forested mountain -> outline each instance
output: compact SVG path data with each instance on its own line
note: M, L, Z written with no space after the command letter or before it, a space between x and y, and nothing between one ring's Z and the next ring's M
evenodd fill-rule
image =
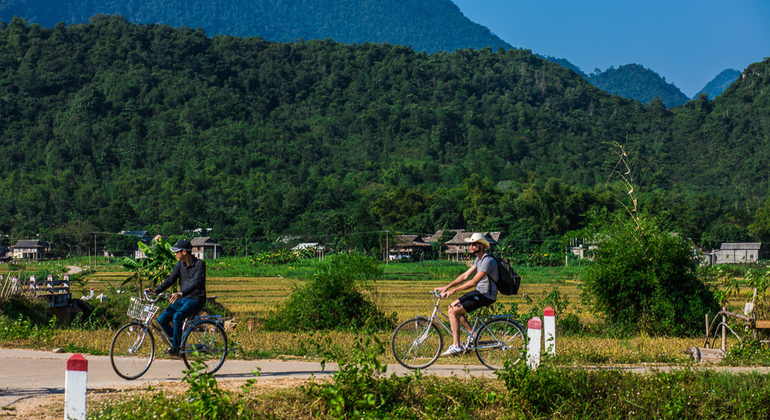
M647 104L655 97L660 98L666 107L672 107L684 104L690 99L680 91L675 85L668 83L659 75L653 71L638 64L627 64L617 68L611 67L603 72L597 71L588 75L588 82L610 93L619 95L626 98L631 98Z
M697 97L703 93L707 94L707 97L711 99L715 98L723 93L731 84L737 80L741 73L740 71L733 69L726 69L720 73L700 91L694 96Z
M131 22L165 24L177 27L203 28L208 35L259 36L269 41L291 42L303 39L330 39L345 43L386 43L411 46L418 52L452 51L471 47L479 49L485 46L511 48L509 44L490 32L487 28L471 21L463 15L458 7L449 0L396 1L392 0L293 0L289 1L257 0L232 1L214 0L198 1L180 0L0 0L0 20L10 21L15 14L32 23L38 23L46 27L52 27L58 23L85 23L95 14L123 15Z
M165 24L177 27L202 28L208 35L259 36L269 41L290 42L298 40L328 39L344 43L385 43L410 46L418 52L453 51L457 49L491 47L494 51L500 46L508 50L512 46L493 34L486 28L467 19L451 0L400 1L388 0L298 0L286 1L252 0L242 2L169 0L0 0L0 20L10 21L15 14L32 23L38 23L46 27L52 27L58 23L85 23L95 14L124 15L130 22ZM646 103L656 96L662 98L667 107L681 105L689 99L676 88L652 71L638 65L627 65L588 75L565 58L544 57L549 61L562 65L585 77L592 84L611 93Z
M691 236L725 223L744 232L767 195L769 175L765 164L770 158L769 61L749 66L740 79L715 101L699 99L668 111L659 100L646 105L598 90L573 72L522 50L485 49L426 54L402 46L373 44L349 45L328 40L285 43L227 36L207 37L202 31L151 24L137 26L117 17L96 16L89 24L45 28L16 19L0 30L0 231L16 237L38 233L58 244L90 243L94 231L113 232L124 229L171 233L198 227L212 227L228 250L290 234L328 241L336 237L360 240L362 248L378 246L377 231L431 233L440 228L503 230L513 246L550 246L567 231L581 227L590 208L616 208L627 192L611 182L616 160L611 142L623 143L634 158L635 173L649 210L664 214Z

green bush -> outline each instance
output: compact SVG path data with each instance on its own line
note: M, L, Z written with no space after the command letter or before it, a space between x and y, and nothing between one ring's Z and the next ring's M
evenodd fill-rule
M593 240L598 246L595 255L595 261L585 269L582 297L598 313L602 314L609 323L615 324L625 331L642 331L652 334L661 334L681 336L701 331L704 314L717 312L718 305L713 291L708 288L698 275L696 262L691 242L664 228L661 222L649 216L629 217L615 215L610 217L608 222L595 224L591 226Z
M555 366L549 363L543 363L535 371L524 364L510 365L498 372L498 377L502 380L509 392L509 406L523 418L574 418L685 419L705 419L709 418L736 419L766 418L767 406L770 402L770 377L755 373L741 375L703 370L695 371L686 369L668 372L651 372L645 375L619 370L597 370L593 371Z
M316 271L310 280L296 287L285 304L269 316L265 324L265 329L277 331L299 331L349 329L388 329L393 327L396 319L395 313L388 316L383 313L372 300L371 295L375 292L368 286L368 281L376 276L382 275L383 270L381 264L373 258L354 253L344 253L329 257L317 267Z

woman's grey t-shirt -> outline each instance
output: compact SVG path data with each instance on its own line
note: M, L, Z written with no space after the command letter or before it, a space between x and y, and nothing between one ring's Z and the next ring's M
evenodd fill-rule
M496 300L498 292L497 286L491 278L498 278L499 274L497 262L490 254L486 254L480 258L482 259L476 258L473 263L477 270L487 274L477 285L476 289L479 293L492 300Z

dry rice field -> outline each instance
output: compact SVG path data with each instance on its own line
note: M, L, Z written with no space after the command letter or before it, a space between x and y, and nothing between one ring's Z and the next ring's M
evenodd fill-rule
M262 329L262 320L288 297L301 281L279 277L223 277L209 276L207 280L207 292L232 312L238 325L229 337L249 357L263 357L284 359L305 358L318 358L317 346L327 347L350 348L357 336L350 332L293 333L287 332L267 332ZM575 335L557 336L557 357L568 363L580 365L642 363L687 363L689 359L683 350L703 345L703 338L698 337L686 339L642 336L620 339ZM385 313L396 312L399 323L416 315L428 315L434 302L427 292L450 281L443 278L435 279L420 277L412 280L378 280L373 282L372 296ZM515 302L522 313L529 310L524 294L536 301L555 288L569 303L568 311L576 313L582 322L591 322L596 318L580 305L580 290L577 282L562 280L556 283L523 284L519 296L501 296L499 302L506 307ZM55 340L59 346L71 343L89 348L108 349L111 336L115 331L104 330L95 332L67 331L57 335ZM89 275L86 288L94 287L96 293L107 293L110 285L116 289L125 277L125 273L106 272ZM445 362L478 364L473 355L458 358L445 359ZM382 332L376 336L387 344L390 333ZM446 305L443 300L440 307L445 310ZM388 356L388 361L393 362L392 356Z

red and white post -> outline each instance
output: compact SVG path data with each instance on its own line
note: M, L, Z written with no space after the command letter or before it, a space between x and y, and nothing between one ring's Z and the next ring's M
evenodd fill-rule
M65 406L64 419L81 420L86 420L86 402L87 380L87 371L88 361L80 354L75 354L67 360L66 368L65 387Z
M556 355L556 343L555 339L556 333L556 327L555 312L552 307L545 307L544 312L543 328L545 352L552 355Z
M537 368L539 365L541 353L542 327L542 320L538 317L534 317L528 321L528 328L527 332L529 340L529 343L527 351L527 365L531 368Z

